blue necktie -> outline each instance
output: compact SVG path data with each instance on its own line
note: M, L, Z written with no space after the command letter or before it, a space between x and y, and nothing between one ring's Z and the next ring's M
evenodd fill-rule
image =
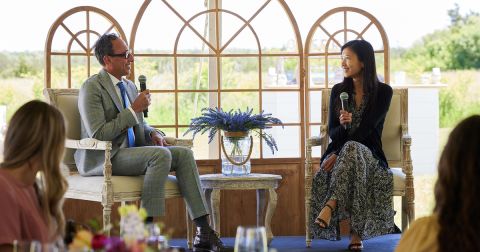
M123 103L123 107L126 108L130 105L127 96L125 87L123 83L124 82L120 82L117 84L120 90ZM129 127L127 130L128 143L128 147L135 147L135 139L134 132L132 127Z

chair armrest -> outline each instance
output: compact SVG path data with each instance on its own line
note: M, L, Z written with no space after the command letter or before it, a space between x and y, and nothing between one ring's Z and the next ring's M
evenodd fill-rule
M104 165L103 174L106 183L111 183L112 170L111 159L110 161L111 155L112 145L111 141L101 141L97 139L91 138L83 138L85 139L77 140L67 139L65 145L66 148L74 149L95 150L105 151L105 161Z
M411 144L411 136L409 134L408 130L408 126L404 124L402 126L402 144Z
M326 125L321 125L320 128L320 136L313 136L307 139L307 148L310 148L316 146L320 146L327 136L326 129Z
M403 162L402 169L408 178L412 177L413 171L413 169L411 157L411 148L412 139L408 132L408 126L404 124L402 126L402 148Z
M102 141L92 138L83 138L85 139L77 140L67 139L65 145L66 148L75 149L79 149L98 150L107 150L108 147L110 151L111 149L111 141Z
M171 145L177 146L181 146L186 147L191 149L193 146L193 139L180 139L173 137L165 137L166 142Z
M415 218L414 203L415 197L414 186L413 167L410 148L411 147L412 139L408 132L408 127L406 124L402 124L402 156L403 154L402 161L402 170L405 175L405 191L406 201L408 205L408 222L411 223ZM403 208L403 203L402 206Z
M307 146L311 148L312 147L316 146L320 146L322 142L322 140L325 138L322 136L313 136L307 139Z
M312 147L319 146L321 146L324 141L328 140L327 131L327 126L325 125L320 125L320 136L314 136L307 139L306 146L306 156L305 175L307 183L311 183L311 178L313 171L312 167L313 165L312 151Z

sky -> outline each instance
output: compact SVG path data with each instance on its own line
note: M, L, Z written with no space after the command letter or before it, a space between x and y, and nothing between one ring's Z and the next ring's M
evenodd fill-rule
M383 26L389 38L391 47L408 47L424 35L448 26L450 21L446 11L453 8L455 3L459 3L461 14L471 11L480 12L480 0L403 0L399 1L383 0L285 0L295 17L300 29L302 39L305 40L312 24L324 13L333 8L343 6L350 6L360 8L374 15ZM97 7L104 10L116 18L123 28L128 38L137 12L143 2L143 0L27 0L17 0L13 1L5 1L2 5L2 15L0 15L0 31L2 35L0 42L0 51L43 51L48 31L53 22L64 12L74 7L88 5ZM186 8L203 2L203 0L169 0L177 5L182 4ZM261 2L265 0L224 0L226 5L251 2ZM146 30L153 30L158 29L158 24L153 24ZM153 0L154 3L161 0Z

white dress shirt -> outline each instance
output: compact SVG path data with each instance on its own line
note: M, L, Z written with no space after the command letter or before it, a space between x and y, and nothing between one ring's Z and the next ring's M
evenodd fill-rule
M112 85L113 85L120 100L123 106L123 100L121 96L121 92L120 89L117 84L121 81L118 79L114 76L107 72L112 81ZM130 106L128 106L128 108L131 112L133 115L137 123L139 123L139 121L135 112L131 107L131 103L133 102L129 100L130 104ZM124 84L126 86L125 82L123 79L121 80ZM129 99L129 98L127 94L127 99Z
M111 80L118 97L119 97L120 101L122 104L123 106L123 100L122 98L120 89L117 84L121 81L116 78L116 77L107 72ZM131 107L131 103L132 103L129 99L129 98L127 94L127 98L130 104L128 104L129 106L127 107L131 112L135 119L138 125L139 122L137 116L135 112ZM127 148L128 146L128 140L126 137L125 139L121 145L120 148ZM125 82L122 78L121 82L122 81L126 87Z

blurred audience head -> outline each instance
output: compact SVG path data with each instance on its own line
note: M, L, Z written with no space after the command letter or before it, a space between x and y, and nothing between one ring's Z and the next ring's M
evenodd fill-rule
M439 247L442 251L480 251L480 241L478 238L478 230L480 230L480 219L477 218L480 211L480 201L478 201L480 193L480 115L474 115L460 122L453 130L450 135L440 158L438 169L438 179L435 186L435 193L436 205L434 211L439 217L440 231L438 237Z
M65 221L62 210L63 197L67 188L67 184L66 180L63 176L60 168L63 157L66 131L63 117L60 111L45 102L35 100L26 103L17 110L12 117L9 123L5 138L4 160L1 164L1 168L11 169L15 169L26 164L32 167L32 162L35 162L38 168L36 186L40 200L42 211L49 223L54 219L57 227L57 233L62 234Z

